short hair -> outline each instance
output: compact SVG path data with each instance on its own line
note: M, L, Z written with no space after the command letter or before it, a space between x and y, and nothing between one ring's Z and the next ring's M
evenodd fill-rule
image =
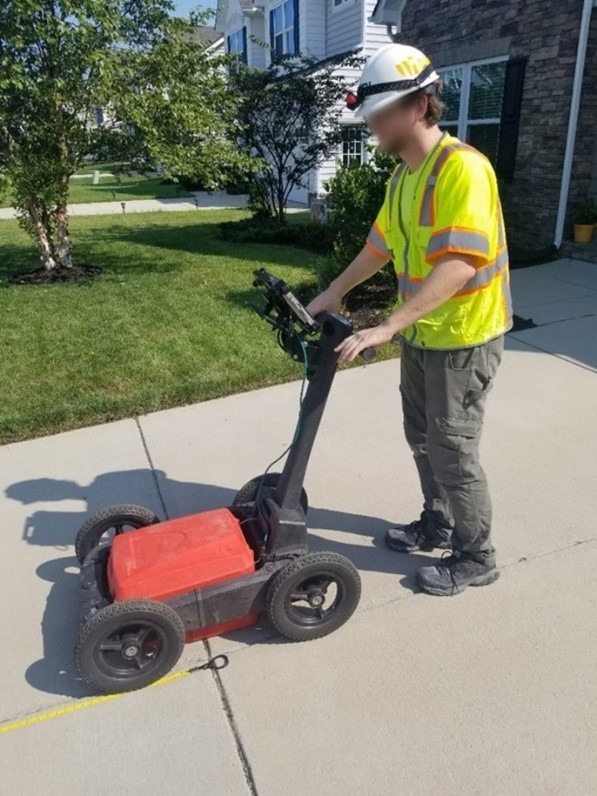
M422 94L428 97L427 109L424 118L425 123L429 127L437 125L442 115L445 105L440 96L441 88L442 84L440 79L439 80L406 96L404 99L408 104L414 104Z

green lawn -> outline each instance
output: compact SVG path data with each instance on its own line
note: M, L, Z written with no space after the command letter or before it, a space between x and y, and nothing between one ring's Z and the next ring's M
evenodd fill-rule
M163 184L159 178L149 178L141 176L122 176L118 182L115 177L101 176L99 185L92 185L92 177L72 179L70 184L69 203L115 201L128 201L136 199L165 198L182 198L189 195L187 191L177 184Z
M103 265L103 277L89 284L40 286L7 285L7 275L32 268L39 264L31 242L13 221L0 221L0 383L3 387L0 408L0 441L7 442L105 421L272 384L300 376L300 368L279 350L270 329L247 306L255 296L251 286L253 269L264 265L294 286L314 279L315 256L294 248L254 244L234 245L218 240L215 234L217 222L243 217L241 211L193 211L71 219L77 262Z
M74 203L115 201L128 201L138 199L165 198L182 198L189 195L187 191L177 184L163 184L159 178L148 178L142 175L132 176L122 176L119 181L114 177L105 175L101 176L99 185L92 185L92 174L84 177L72 178L70 183L69 202ZM10 206L9 200L5 196L0 203L0 207Z

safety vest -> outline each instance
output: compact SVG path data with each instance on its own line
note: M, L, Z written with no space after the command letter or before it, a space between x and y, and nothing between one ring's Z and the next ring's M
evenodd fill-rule
M398 283L398 305L416 293L439 259L446 255L466 254L474 256L477 272L457 293L439 307L402 332L407 342L419 347L446 349L477 346L504 333L513 326L506 238L495 173L488 159L474 148L445 133L422 166L414 194L410 224L405 227L400 214L401 183L407 167L404 162L399 165L388 183L385 200L367 239L367 244L378 254L393 259Z

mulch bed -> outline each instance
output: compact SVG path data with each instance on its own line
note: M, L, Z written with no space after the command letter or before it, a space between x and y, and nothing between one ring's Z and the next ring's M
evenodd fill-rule
M356 330L373 327L379 324L384 318L389 307L396 297L396 291L392 284L385 283L371 283L358 286L346 296L344 313ZM304 304L308 304L317 294L317 288L313 286L297 290L297 296Z
M8 281L13 284L38 285L45 285L61 283L76 283L85 282L98 277L102 271L101 266L87 265L77 265L70 268L59 268L49 271L42 268L36 269L32 271L21 273L9 277Z

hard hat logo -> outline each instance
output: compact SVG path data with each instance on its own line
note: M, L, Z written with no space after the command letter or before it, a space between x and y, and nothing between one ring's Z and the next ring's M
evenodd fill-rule
M405 77L416 77L430 64L430 60L425 56L418 58L411 57L409 56L401 62L396 64L396 71L401 75Z

